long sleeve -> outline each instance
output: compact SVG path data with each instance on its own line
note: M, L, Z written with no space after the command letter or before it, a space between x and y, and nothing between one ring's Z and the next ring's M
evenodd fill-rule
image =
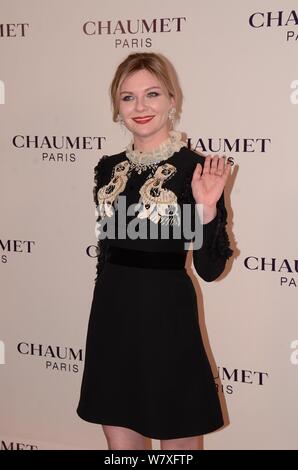
M227 213L224 202L224 191L217 203L217 213L214 219L208 223L203 225L203 243L201 248L197 250L193 250L193 264L198 275L203 279L208 282L215 280L224 270L226 261L233 253L233 251L230 247L228 236L225 227L227 223Z
M95 184L93 188L93 197L96 208L98 205L98 199L97 195L99 188L105 184L104 177L104 168L103 170L105 160L109 155L103 155L94 169L94 182ZM98 238L97 243L97 253L96 276L94 282L96 283L102 271L103 267L105 263L107 247L107 239L102 239ZM96 222L100 223L102 217L98 216Z

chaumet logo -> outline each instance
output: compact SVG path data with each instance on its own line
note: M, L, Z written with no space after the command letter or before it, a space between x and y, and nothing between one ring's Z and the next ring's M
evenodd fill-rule
M2 439L0 450L38 450L38 448L36 445L28 444L21 442L10 442L8 443L3 440Z
M5 345L4 341L0 340L0 365L3 364L5 364Z
M168 17L148 19L126 19L113 21L111 20L92 20L86 21L83 25L83 33L88 36L109 36L114 38L114 48L147 48L152 47L153 42L152 35L158 33L177 33L181 32L188 18L184 17Z
M298 41L298 33L297 29L293 29L298 26L298 13L294 10L286 11L255 12L251 14L248 21L250 26L255 29L272 28L286 28L286 41L291 42Z
M7 240L0 239L0 259L2 263L7 263L8 261L8 257L10 253L27 253L31 254L34 246L35 246L36 242L31 240L32 241L26 240L17 240L5 239Z
M21 342L17 344L17 351L23 356L35 356L43 359L46 370L65 372L72 372L77 373L79 370L79 365L78 363L83 361L83 353L82 349L75 350L75 349L70 347L64 346L57 346L38 344L25 342Z
M291 104L296 105L298 104L298 80L293 80L290 84L291 89L293 90L290 94L290 100Z
M279 273L281 274L280 279L280 286L297 287L297 280L292 275L298 273L298 260L279 259L275 258L269 258L253 256L249 256L244 259L244 264L245 268L251 271L267 271Z
M35 135L32 136L19 134L14 136L12 140L12 144L15 148L22 149L39 149L41 152L41 158L43 162L55 163L66 162L73 162L77 160L76 150L101 150L103 145L106 140L106 136L77 136L73 137L69 136L57 136L53 135L49 136L45 135L41 136Z
M187 139L188 148L192 149L196 151L218 153L225 153L229 152L236 153L266 153L271 142L271 138L258 137L254 138L236 137L237 138L215 137L201 137L195 138L191 137ZM233 160L232 156L230 160Z
M18 37L18 38L27 36L26 35L26 33L29 28L29 24L27 23L8 23L4 24L0 24L0 38L11 38Z
M269 378L269 374L266 372L244 369L235 368L233 369L221 366L217 367L217 373L214 377L218 393L225 393L229 395L234 394L234 384L240 383L243 384L248 384L256 386L263 386L268 378Z
M0 80L0 104L5 104L5 85L3 80Z

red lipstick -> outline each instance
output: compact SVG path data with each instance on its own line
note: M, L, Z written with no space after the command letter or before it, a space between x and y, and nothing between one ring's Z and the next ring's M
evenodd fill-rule
M143 124L147 123L153 119L155 117L153 116L143 116L145 117L140 117L132 118L135 122L139 124Z

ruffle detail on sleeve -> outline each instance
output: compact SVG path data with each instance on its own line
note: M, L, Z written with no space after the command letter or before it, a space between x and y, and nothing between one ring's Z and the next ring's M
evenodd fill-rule
M208 249L211 259L223 258L226 260L232 256L233 252L234 251L230 248L230 244L227 232L225 227L227 223L227 211L224 204L224 198L223 192L217 204L217 208L216 225L212 239Z
M104 154L99 160L97 164L94 168L94 179L93 198L97 207L98 204L98 200L97 195L98 191L103 185L103 164L104 162L108 157L109 156Z
M98 206L98 201L97 194L99 189L104 185L103 170L103 166L104 162L109 155L103 155L97 164L94 168L94 176L93 199L96 206ZM94 282L96 283L103 269L105 263L107 248L107 239L98 239L97 244L97 253L96 276ZM96 220L96 223L100 223L102 217L99 215Z
M97 282L104 267L106 259L107 247L107 241L108 240L104 239L102 240L98 240L97 245L97 255L96 272L96 276L94 280L94 284L95 283Z

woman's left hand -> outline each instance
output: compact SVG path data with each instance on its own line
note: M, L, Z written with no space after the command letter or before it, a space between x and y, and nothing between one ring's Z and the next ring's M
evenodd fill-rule
M199 163L194 171L191 185L193 196L197 204L203 204L204 207L209 208L214 208L222 193L228 177L230 173L231 165L229 162L225 162L224 157L207 155L202 172L202 167Z

